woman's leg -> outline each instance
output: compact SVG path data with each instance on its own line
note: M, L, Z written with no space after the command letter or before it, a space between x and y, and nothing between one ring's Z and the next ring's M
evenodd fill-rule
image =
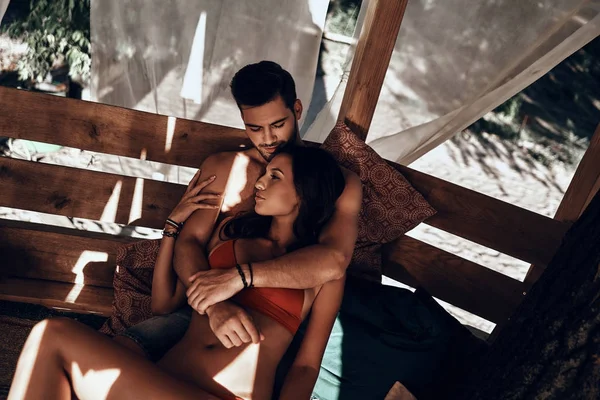
M137 342L132 339L128 338L129 337L119 335L112 338L114 342L145 358L148 358L144 350Z
M56 318L38 323L33 329L21 355L9 395L9 400L24 399L71 399L70 385L80 400L101 398L114 399L202 399L219 400L213 396L193 385L179 380L162 371L158 367L142 357L124 349L110 339L75 321L63 318Z
M40 399L44 398L53 399L69 399L71 395L71 387L64 370L61 365L63 365L57 354L52 352L45 342L48 337L44 337L47 326L48 319L37 324L32 330L24 346L18 361L16 371L11 386L8 399Z

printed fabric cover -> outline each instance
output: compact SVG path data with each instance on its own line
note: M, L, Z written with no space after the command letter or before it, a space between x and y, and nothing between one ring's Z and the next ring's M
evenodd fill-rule
M436 211L408 181L404 176L355 135L343 122L338 122L321 147L331 153L341 165L357 174L363 184L363 204L359 218L357 242L349 270L351 274L370 280L381 281L382 262L381 245L393 241L436 213Z

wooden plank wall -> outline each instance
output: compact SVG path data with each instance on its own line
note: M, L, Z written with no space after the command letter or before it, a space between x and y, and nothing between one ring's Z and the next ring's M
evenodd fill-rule
M25 139L139 159L143 155L144 159L182 166L197 167L208 155L221 151L235 151L251 144L242 130L223 126L175 118L95 103L64 98L0 87L0 136Z
M205 157L216 151L234 150L248 145L243 131L199 122L187 121L99 104L83 102L0 87L0 135L47 142L88 150L138 158L145 148L147 160L197 167ZM104 214L109 200L119 185L120 193L117 199L114 222L127 224L133 206L141 210L142 225L158 229L183 192L183 186L144 179L142 204L132 204L136 178L25 161L0 158L0 174L5 188L0 194L0 205L66 216L98 220ZM401 171L439 212L426 223L530 262L546 264L568 225L533 213L399 165L392 164ZM412 285L420 285L437 297L496 322L505 318L520 300L522 283L413 239L405 237L385 247L386 274ZM88 241L86 237L60 239L56 232L37 233L30 227L3 227L2 231L6 246L30 254L33 265L48 265L35 270L28 266L9 269L12 279L32 278L73 285L76 279L72 269L84 250L110 254L111 242L105 237ZM112 254L104 264L86 266L82 272L84 283L105 289L110 285L108 277ZM63 240L74 244L71 252L58 249ZM164 146L169 135L167 126L171 127L173 140L170 146ZM29 244L40 241L46 244L35 249ZM56 267L51 267L52 259L56 259Z

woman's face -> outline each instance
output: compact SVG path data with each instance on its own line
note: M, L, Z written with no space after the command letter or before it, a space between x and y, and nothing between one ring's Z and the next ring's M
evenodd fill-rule
M279 154L274 157L267 167L265 174L259 178L255 185L256 190L255 201L255 212L260 215L277 217L290 215L294 220L298 213L298 198L294 184L294 179L292 171L292 157L288 154Z

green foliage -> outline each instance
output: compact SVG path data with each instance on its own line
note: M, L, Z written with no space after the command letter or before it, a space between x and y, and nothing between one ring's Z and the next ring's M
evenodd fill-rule
M28 46L28 53L18 61L17 69L21 80L42 82L52 69L65 64L69 64L69 75L84 82L89 80L91 67L90 46L90 0L31 0L28 13L18 17L9 24L1 27L2 32L7 33L11 38L23 40Z
M516 119L519 117L521 106L523 102L522 97L518 95L516 95L495 109L494 112L502 114L508 118L512 119Z
M352 36L356 23L362 0L331 0L328 11L328 16L326 26L327 31L348 36Z

